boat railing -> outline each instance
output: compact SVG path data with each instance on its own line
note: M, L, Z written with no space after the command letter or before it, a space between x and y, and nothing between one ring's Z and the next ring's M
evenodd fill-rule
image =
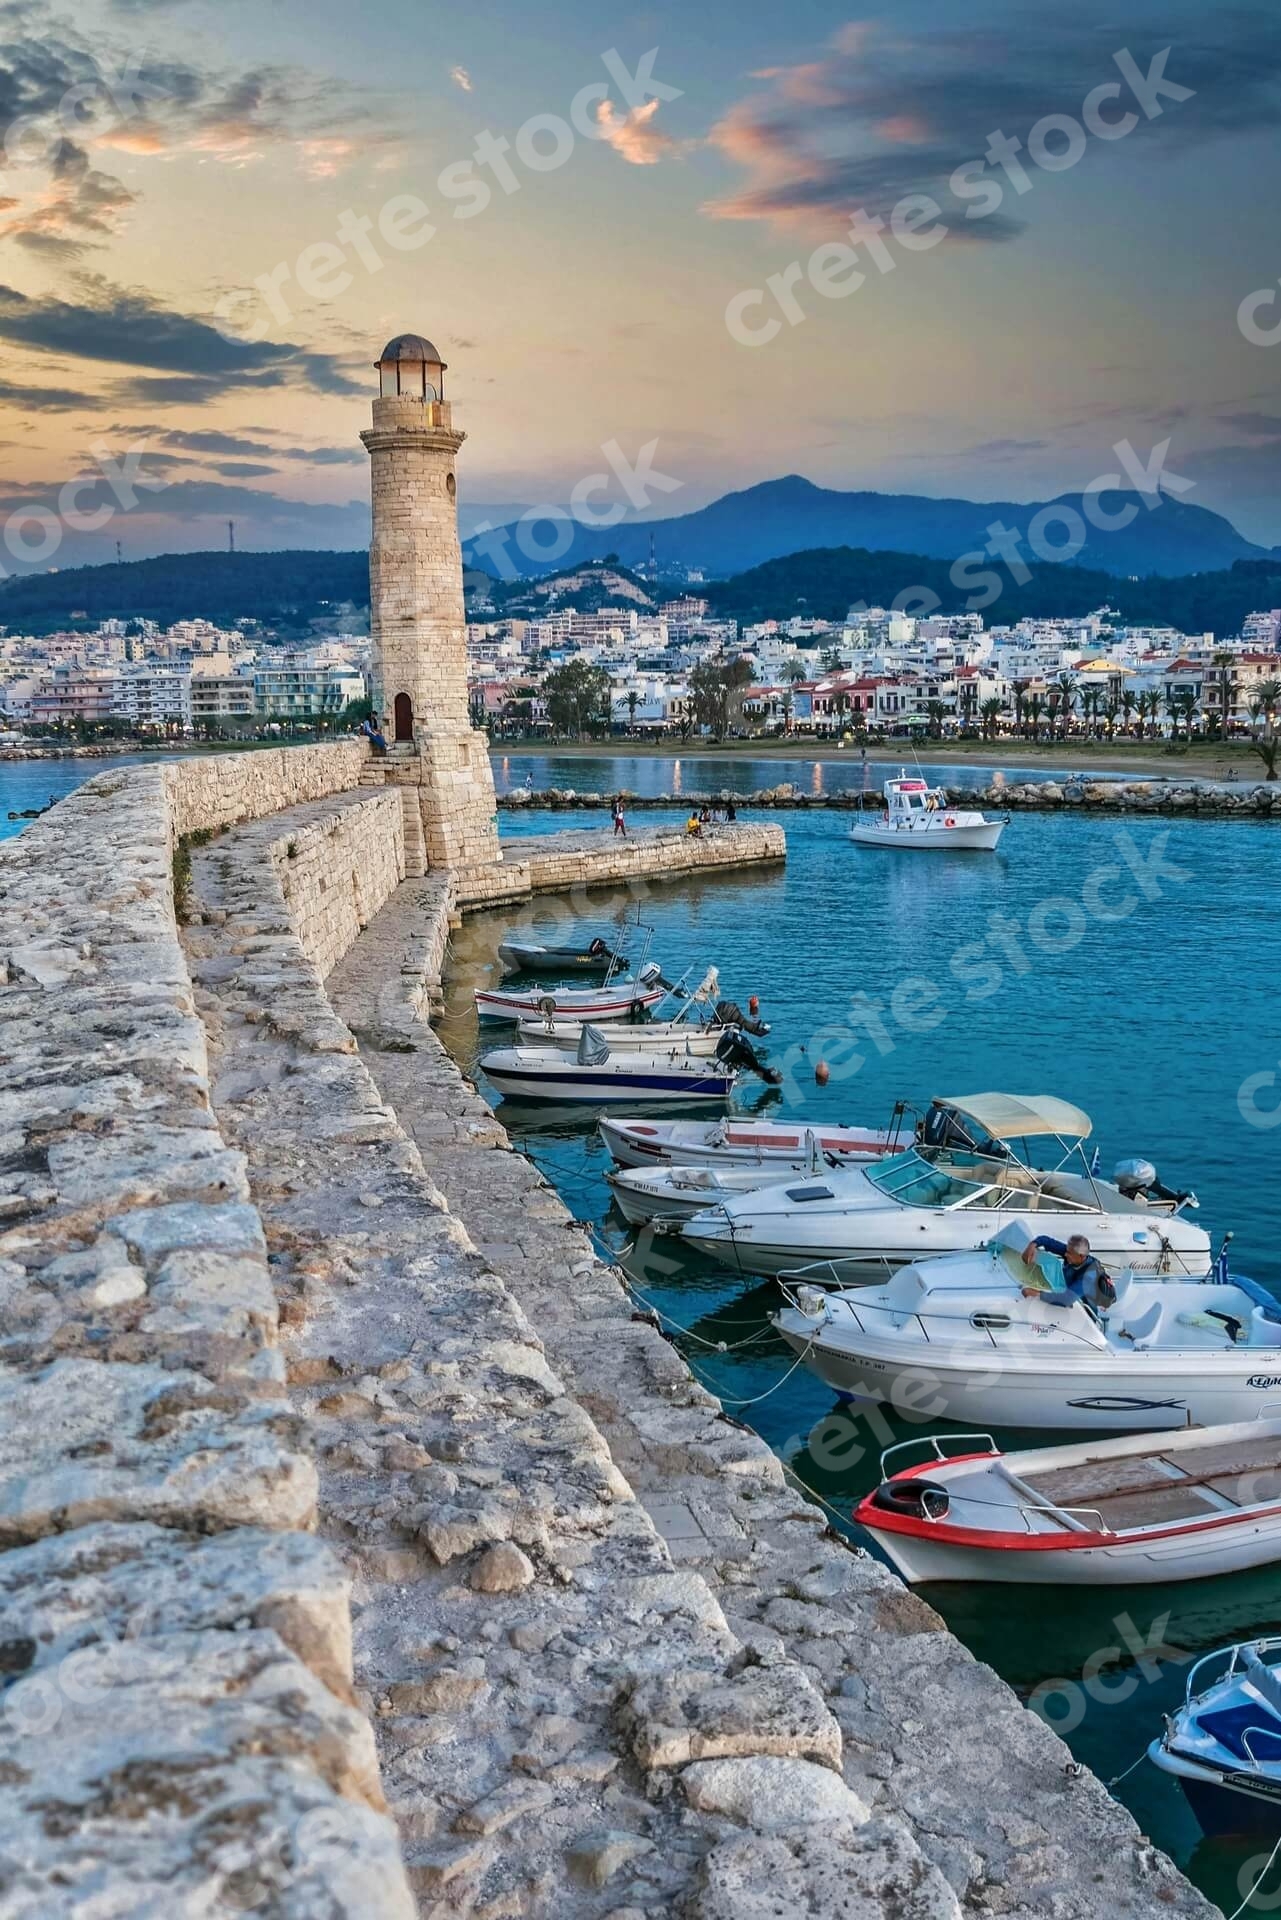
M1218 1661L1227 1661L1226 1666L1214 1685L1232 1678L1242 1667L1241 1656L1248 1650L1260 1659L1268 1651L1281 1651L1281 1636L1268 1636L1215 1649L1200 1657L1189 1671L1185 1691L1185 1704L1190 1707L1196 1697L1196 1680L1202 1670L1211 1667Z
M928 1327L965 1328L972 1334L983 1333L994 1350L1001 1351L1002 1343L995 1337L998 1332L1018 1336L1022 1330L1031 1331L1032 1323L1017 1320L999 1311L985 1318L977 1313L947 1313L865 1300L858 1306L847 1291L839 1291L825 1300L824 1308L830 1318L834 1308L842 1308L862 1334L870 1331L863 1316L887 1315L901 1325L915 1320L926 1344L934 1344ZM799 1295L811 1285L817 1294L819 1287L807 1278L808 1268L779 1275L780 1287L788 1303L810 1320L818 1317ZM1096 1351L1098 1342L1062 1323L1053 1330L1060 1336ZM957 1298L972 1295L991 1300L991 1286L970 1288L948 1288L949 1298Z
M994 1456L998 1455L999 1451L992 1436L985 1433L964 1433L946 1436L930 1435L918 1436L895 1444L884 1450L881 1456L881 1471L883 1479L890 1477L887 1464L893 1456L921 1448L929 1449L941 1464L956 1456L944 1450L950 1444L960 1450L975 1442L980 1443L980 1450Z

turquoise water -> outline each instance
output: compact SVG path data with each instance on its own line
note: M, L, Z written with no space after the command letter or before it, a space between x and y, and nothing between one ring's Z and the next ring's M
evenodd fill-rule
M773 1027L768 1050L788 1081L776 1110L829 1121L884 1122L895 1099L990 1089L1055 1092L1091 1113L1105 1173L1120 1157L1143 1153L1170 1183L1196 1187L1206 1228L1236 1233L1232 1263L1281 1293L1281 1189L1275 1176L1279 1132L1246 1123L1237 1100L1243 1079L1278 1067L1281 1026L1273 980L1281 827L1259 823L1018 815L995 856L904 859L850 846L839 815L787 814L788 866L653 888L642 907L668 976L716 961L725 991L741 1001L756 992ZM1281 1570L1181 1587L1073 1594L983 1587L931 1589L928 1595L959 1634L1057 1725L1078 1755L1108 1780L1132 1765L1183 1692L1186 1658L1238 1637L1281 1629ZM736 1278L663 1240L661 1270L650 1257L629 1256L639 1291L692 1337L680 1343L698 1374L762 1434L846 1527L854 1499L879 1479L879 1451L888 1436L833 1416L833 1396L788 1356L767 1327L775 1289ZM1176 1788L1144 1763L1116 1788L1141 1823L1230 1913L1251 1883L1237 1877L1259 1849L1203 1841ZM513 1132L609 1250L626 1249L632 1233L609 1209L605 1156L589 1121L555 1118ZM470 991L493 974L497 939L514 923L540 937L568 923L555 903L469 919L458 939L442 1037L470 1070L479 1055ZM895 989L908 977L935 984L942 1020L928 1032L909 1032L886 1014L887 1052L867 1038L857 1056L844 1018L858 992L890 1009ZM562 761L554 775L581 788L637 782L633 762L604 762L602 775ZM502 816L512 836L579 826L561 814ZM594 927L620 921L636 908L625 895L577 908ZM1095 1684L1080 1686L1087 1659L1112 1647ZM1084 909L1087 899L1133 909L1108 921ZM968 996L986 942L985 998ZM748 1340L747 1349L719 1355L701 1342ZM826 1088L813 1081L819 1057L833 1070ZM1257 1094L1261 1108L1281 1101L1281 1087ZM504 1043L496 1026L484 1045Z
M51 799L60 799L94 775L110 767L155 759L155 754L88 759L67 757L36 761L0 761L0 840L21 832L28 822L9 818L10 813L47 805Z

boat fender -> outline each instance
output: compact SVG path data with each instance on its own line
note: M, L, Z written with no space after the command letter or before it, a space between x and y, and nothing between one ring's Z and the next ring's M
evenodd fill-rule
M946 1516L950 1506L950 1497L946 1487L936 1482L920 1478L884 1481L872 1495L872 1505L888 1512L907 1516L937 1520Z
M955 817L951 815L945 816L945 826L950 828L955 826Z

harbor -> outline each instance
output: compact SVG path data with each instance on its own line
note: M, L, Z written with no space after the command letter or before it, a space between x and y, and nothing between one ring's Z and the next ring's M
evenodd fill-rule
M753 997L770 1032L759 1048L782 1078L777 1089L745 1076L733 1095L731 1114L799 1129L889 1129L897 1103L979 1088L1039 1089L1080 1106L1093 1122L1087 1149L1108 1182L1117 1164L1141 1155L1171 1190L1195 1188L1198 1205L1181 1214L1215 1252L1231 1232L1231 1263L1269 1298L1281 1290L1281 1208L1270 1180L1272 1029L1261 971L1232 960L1267 948L1266 822L1202 820L1182 834L1167 822L1046 813L1017 818L996 852L921 862L851 845L838 822L819 810L789 814L786 868L675 881L649 894L640 910L665 976L695 978L716 963L722 992L745 1005ZM784 1303L775 1280L728 1270L681 1236L655 1235L620 1213L593 1108L501 1102L479 1063L507 1035L475 1020L473 996L502 975L501 941L564 941L578 925L620 937L638 914L635 899L603 893L562 904L553 897L514 915L475 913L455 935L438 1033L493 1105L509 1134L629 1278L636 1312L651 1314L728 1414L757 1431L835 1529L867 1548L853 1511L880 1483L882 1449L953 1425L846 1407L781 1339L772 1321ZM990 1663L1104 1781L1110 1780L1143 1829L1230 1913L1256 1844L1204 1837L1176 1783L1140 1758L1181 1700L1192 1661L1274 1627L1276 1575L1266 1568L1182 1584L1038 1592L1032 1607L1013 1606L1004 1587L964 1581L929 1586L928 1597L971 1650ZM555 815L528 807L504 818L508 839L546 832ZM993 1430L1001 1446L1047 1445L1055 1436L1018 1428ZM1223 984L1231 973L1234 1016L1223 1019Z

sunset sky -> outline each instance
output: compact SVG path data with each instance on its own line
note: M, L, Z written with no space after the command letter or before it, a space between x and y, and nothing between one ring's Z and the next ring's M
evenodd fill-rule
M85 0L75 8L0 5L0 116L7 130L0 196L0 509L56 504L61 482L145 443L144 470L167 483L99 532L68 537L58 562L225 544L228 517L243 547L359 545L367 537L366 425L377 349L398 330L429 333L450 363L450 396L468 433L459 486L468 511L563 501L613 442L629 460L656 438L655 466L680 486L650 497L657 512L685 512L730 489L794 470L826 485L985 498L1048 498L1115 468L1114 442L1171 443L1166 463L1255 541L1281 544L1281 347L1251 343L1237 325L1241 301L1281 277L1278 183L1281 45L1273 8L1169 1L1159 9L1021 0L900 0L880 14L814 0L779 7L718 0L618 10L575 0L451 8L414 0ZM940 243L920 249L879 240L889 272L861 247L865 284L837 299L795 279L803 320L789 325L772 295L744 310L753 328L780 319L774 338L747 345L726 326L730 302L839 241L858 212L887 221L905 195L930 195ZM1071 167L1036 166L1025 142L1046 114L1083 119L1085 98L1110 83ZM1165 47L1169 93L1137 104L1117 54L1142 76ZM1022 192L983 155L997 132L1024 142ZM999 209L974 218L980 177L1003 187ZM1067 151L1062 121L1041 152Z

